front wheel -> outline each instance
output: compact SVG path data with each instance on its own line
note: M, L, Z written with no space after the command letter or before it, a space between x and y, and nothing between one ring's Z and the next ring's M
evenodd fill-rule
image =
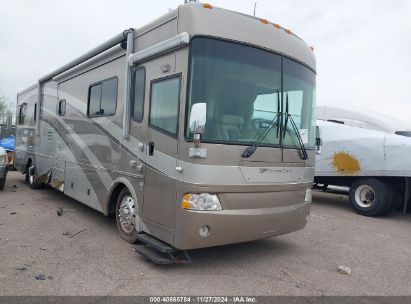
M42 183L37 180L36 175L36 169L33 165L33 167L30 167L28 171L28 182L31 189L39 189L42 187Z
M134 243L137 241L137 237L139 233L139 226L138 207L137 203L133 198L130 192L127 188L123 188L120 192L117 200L116 211L116 217L117 227L120 235L123 239L129 243Z
M393 195L391 187L387 184L375 178L365 178L357 180L351 185L349 193L349 200L353 208L356 212L365 216L378 216L385 215L391 212L393 208Z

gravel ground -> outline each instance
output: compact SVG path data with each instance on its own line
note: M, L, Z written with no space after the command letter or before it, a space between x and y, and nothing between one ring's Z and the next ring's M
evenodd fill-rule
M347 197L343 195L316 192L313 198L312 215L308 225L304 230L277 238L235 245L191 251L192 265L157 266L132 253L129 245L120 239L113 220L51 189L32 190L25 184L23 174L10 171L5 189L0 194L0 295L231 295L411 295L411 217L397 213L381 218L368 218L353 213L348 204ZM351 275L340 274L337 269L340 265L351 267ZM58 217L55 212L59 206L72 211Z

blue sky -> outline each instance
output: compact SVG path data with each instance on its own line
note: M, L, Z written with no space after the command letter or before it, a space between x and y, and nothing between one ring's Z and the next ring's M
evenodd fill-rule
M315 48L318 75L317 90L317 103L353 108L370 109L394 116L411 124L411 0L313 0L309 1L299 0L260 0L257 4L257 16L279 23L293 31ZM0 0L1 13L0 24L0 91L13 105L17 92L35 83L37 79L90 49L126 28L133 27L137 28L183 3L183 0L142 1L130 0L12 0ZM255 1L237 0L215 0L209 2L217 6L249 14L253 13Z

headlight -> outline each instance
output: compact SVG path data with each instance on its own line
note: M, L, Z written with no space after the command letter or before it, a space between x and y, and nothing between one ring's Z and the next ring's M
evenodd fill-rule
M307 202L311 203L312 201L312 190L310 189L306 189L305 198L305 202Z
M222 207L219 200L217 195L215 194L202 193L202 194L185 194L181 203L181 207L184 209L192 210L207 211L217 211L222 210Z
M6 163L7 156L5 155L0 155L0 163Z

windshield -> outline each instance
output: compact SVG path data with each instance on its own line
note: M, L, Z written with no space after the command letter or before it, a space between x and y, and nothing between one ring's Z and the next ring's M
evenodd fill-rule
M302 138L307 147L313 147L315 139L315 74L304 66L291 60L267 51L249 46L208 38L196 38L192 40L191 51L191 65L189 85L188 105L189 113L193 104L198 103L207 103L207 117L205 132L202 136L202 142L216 142L249 144L253 142L262 129L266 129L274 122L276 126L272 128L261 141L259 145L279 145L299 147L298 139L290 124L287 132L280 132L279 128L284 129L285 114L285 95L288 94L288 113L292 116L298 127ZM283 112L282 126L277 125L277 118L279 112ZM192 135L186 127L186 137L192 139Z

